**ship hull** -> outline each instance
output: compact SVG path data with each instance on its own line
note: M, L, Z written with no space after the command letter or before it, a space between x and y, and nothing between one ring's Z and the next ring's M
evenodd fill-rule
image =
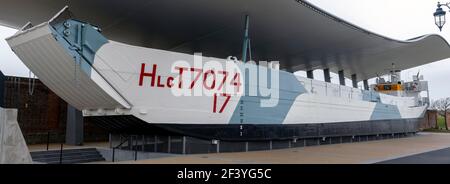
M214 124L157 124L145 122L133 116L100 116L96 117L86 117L86 119L103 128L112 133L118 134L141 135L159 135L163 136L172 135L176 135L194 137L209 140L236 141L255 141L278 140L286 140L312 138L323 138L353 136L380 135L406 133L414 133L419 131L419 124L424 118L383 120L346 122L332 123L309 123L283 125L277 124L267 124L263 125L253 124L234 125Z

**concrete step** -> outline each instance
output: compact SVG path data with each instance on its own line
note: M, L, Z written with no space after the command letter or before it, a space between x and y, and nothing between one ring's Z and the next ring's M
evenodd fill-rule
M82 153L63 153L62 156L64 158L68 157L72 157L88 155L98 155L97 153L89 152L86 152ZM32 156L33 160L40 159L51 158L55 157L59 158L60 156L60 154L47 154L49 155L44 155Z
M93 157L100 157L102 156L96 153L85 153L87 154L74 155L68 156L64 156L63 154L62 158L63 160L67 160L80 158ZM53 156L51 157L44 157L34 158L33 156L33 160L35 161L52 160L58 160L59 162L60 156Z
M105 159L103 158L88 158L84 159L80 159L68 160L64 160L63 159L62 164L76 164L85 163L94 162L105 161ZM60 163L59 160L57 161L45 162L48 164L58 164Z
M97 150L93 149L94 150L88 150L70 151L63 151L62 153L63 157L65 156L69 156L80 155L92 153L97 153ZM53 157L59 157L61 153L59 152L61 151L50 151L46 153L42 153L34 154L36 153L31 153L32 158L36 158Z
M65 164L80 163L84 163L98 161L103 161L105 160L99 152L94 148L88 148L86 149L77 149L63 150L62 155L62 163ZM49 151L45 151L33 152L31 154L33 161L38 162L52 164L59 164L60 160L61 154L59 150L53 150Z
M89 152L96 151L96 149L94 148L85 148L81 149L65 149L63 150L63 154L68 153L76 153ZM39 151L31 152L31 155L34 156L45 155L56 154L60 154L60 150L50 150L48 151Z
M81 158L64 159L63 158L62 163L86 163L96 161L105 161L105 159L101 157L79 157ZM60 160L58 159L53 159L49 160L36 160L35 162L51 164L59 164L60 162Z

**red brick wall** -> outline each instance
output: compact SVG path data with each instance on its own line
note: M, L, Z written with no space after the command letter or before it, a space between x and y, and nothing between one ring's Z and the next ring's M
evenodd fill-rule
M33 94L29 93L29 78L13 77L7 76L4 84L4 108L18 108L18 121L27 143L32 144L45 143L47 140L48 131L51 133L50 138L52 142L59 142L65 138L67 103L50 90L42 83L38 80L36 80ZM84 123L85 128L84 129L85 141L102 141L108 139L108 133L86 121Z
M450 129L450 112L447 112L447 127L449 127Z
M425 115L423 120L419 126L421 130L433 128L436 128L437 126L437 119L438 115L437 111L436 111L431 110L427 111Z

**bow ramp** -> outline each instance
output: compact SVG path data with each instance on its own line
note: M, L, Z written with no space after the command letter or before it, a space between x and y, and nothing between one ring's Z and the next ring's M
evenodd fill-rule
M34 27L28 24L14 35L6 40L12 49L28 68L33 71L43 83L67 102L80 110L89 109L129 109L130 105L127 101L101 74L93 65L95 53L101 46L109 41L101 35L98 28L89 24L64 17L66 8L49 21Z

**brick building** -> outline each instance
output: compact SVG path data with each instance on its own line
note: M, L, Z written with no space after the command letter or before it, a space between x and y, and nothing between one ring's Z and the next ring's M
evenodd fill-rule
M420 129L422 130L434 128L437 128L437 119L438 115L437 111L433 110L428 110L426 113L422 122L420 125Z
M447 112L447 117L446 115L447 119L446 117L447 121L446 120L447 123L447 127L449 127L450 129L450 112Z
M67 103L50 90L41 82L36 79L33 83L33 80L28 78L9 76L4 76L0 71L0 106L7 108L13 108L18 109L18 122L28 144L34 144L45 143L49 134L50 136L50 142L60 142L64 141L65 137L67 117ZM102 129L93 125L89 121L84 121L84 141L104 141L108 140L108 133Z

